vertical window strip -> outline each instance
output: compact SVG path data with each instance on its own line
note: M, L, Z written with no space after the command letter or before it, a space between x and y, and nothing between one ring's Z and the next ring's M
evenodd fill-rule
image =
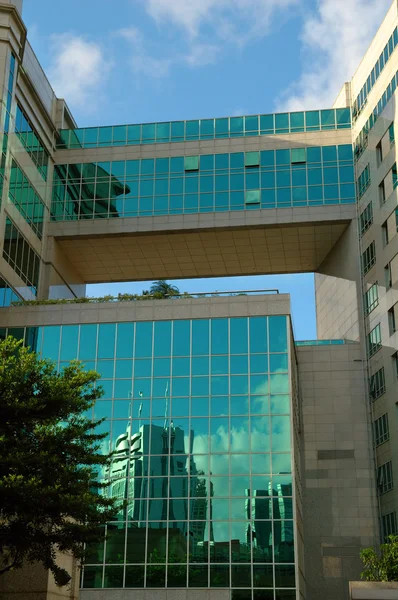
M355 142L354 149L354 154L356 161L360 157L366 148L368 143L368 135L371 130L390 99L396 90L398 81L398 71L397 71L377 104L368 120L362 129Z
M5 235L3 251L3 257L13 269L16 273L30 288L33 294L37 295L38 284L39 282L40 258L30 245L22 234L11 220L7 216L6 221Z
M396 511L386 514L381 517L381 526L383 541L387 541L388 536L393 535L398 535L398 525Z
M365 315L369 315L378 305L379 303L378 290L378 286L377 282L370 287L364 295L364 307Z
M353 120L355 121L358 117L366 103L368 95L373 88L380 75L398 43L398 28L396 27L390 37L385 47L381 53L372 70L356 99L353 105Z
M359 176L357 182L357 188L358 200L361 198L369 186L371 181L370 174L370 168L369 164L368 164Z
M384 367L380 368L375 374L371 376L369 380L369 384L370 396L373 402L375 400L385 393L386 389L385 380L385 374Z
M367 340L368 358L372 357L382 346L381 329L380 323L367 335Z
M43 179L47 181L47 174L49 158L49 154L39 136L32 123L18 102L17 107L15 127L15 132L24 147L34 163Z
M389 427L388 414L386 413L373 422L373 426L374 442L376 447L377 447L389 440Z
M376 257L375 242L373 241L366 249L363 253L362 256L362 272L364 276L372 267L373 267L376 262Z
M379 494L383 494L393 489L393 480L392 463L393 462L389 461L378 467L377 472L377 482Z
M373 214L372 201L371 201L360 215L360 232L361 236L367 231L372 224L373 222Z
M12 163L9 190L9 198L32 229L39 239L42 239L42 235L45 207L44 203L18 164L13 159Z

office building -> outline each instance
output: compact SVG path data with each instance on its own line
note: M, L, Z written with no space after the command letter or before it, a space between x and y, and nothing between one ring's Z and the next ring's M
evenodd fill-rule
M107 419L101 426L108 435L103 451L116 451L111 465L101 476L110 482L109 493L128 502L108 526L105 544L89 549L81 575L81 600L179 596L220 600L308 600L348 598L348 581L360 578L359 551L397 530L398 490L398 454L396 398L398 367L398 297L397 174L395 136L398 71L398 0L394 1L352 80L345 84L331 108L298 112L107 127L78 128L65 101L56 97L27 40L21 1L0 2L1 148L0 270L1 282L0 336L14 335L61 367L76 356L100 372L104 395L90 415ZM118 302L80 302L88 283L301 272L315 272L318 340L303 343L293 339L289 296L276 293L136 300L121 296Z

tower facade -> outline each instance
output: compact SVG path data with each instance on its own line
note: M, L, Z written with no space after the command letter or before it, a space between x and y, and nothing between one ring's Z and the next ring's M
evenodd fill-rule
M106 417L102 428L108 435L103 452L114 451L113 462L100 476L111 483L107 492L128 502L106 529L104 544L89 548L81 579L80 598L112 600L136 590L146 599L184 592L185 597L243 600L331 599L348 597L348 580L360 577L359 550L397 531L398 442L391 433L396 430L398 235L395 132L398 73L398 4L395 0L351 82L345 84L333 107L326 109L120 126L78 128L64 100L58 100L27 40L19 2L0 2L1 167L0 250L0 336L14 335L60 367L75 357L100 373L104 394L92 411L91 418ZM292 337L289 296L276 293L155 299L120 296L115 303L84 299L87 283L299 272L316 272L317 341L299 342Z

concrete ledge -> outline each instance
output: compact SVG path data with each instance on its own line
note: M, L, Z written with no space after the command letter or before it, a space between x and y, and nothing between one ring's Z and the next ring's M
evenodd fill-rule
M351 600L398 600L398 582L350 582L350 596Z

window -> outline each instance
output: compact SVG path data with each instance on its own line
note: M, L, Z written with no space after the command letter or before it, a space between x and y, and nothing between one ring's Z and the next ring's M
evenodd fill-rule
M398 352L397 352L392 355L393 367L393 371L396 377L398 378Z
M293 164L302 163L306 163L306 149L304 148L292 148L291 151L291 163Z
M30 288L32 292L36 296L39 279L40 258L11 220L7 216L6 221L5 235L3 251L3 257L10 265L17 274Z
M372 202L370 202L361 214L360 217L360 232L362 236L372 224L373 222L373 215Z
M374 374L370 377L369 382L369 388L371 399L375 400L385 393L386 389L385 382L385 378L384 367L383 367Z
M199 156L185 156L184 161L184 170L187 171L195 171L199 170Z
M380 184L378 190L379 188L379 195L380 205L382 205L384 204L386 199L385 192L385 188L384 179Z
M396 304L388 310L388 315L389 329L390 335L393 335L397 329L398 317L398 304Z
M245 204L256 204L260 203L260 190L247 190L245 194Z
M378 467L377 472L377 482L379 494L385 493L393 489L393 480L392 465L391 461L390 461Z
M394 124L393 122L388 129L390 145L392 146L395 142Z
M367 343L368 359L372 356L380 349L382 345L381 334L381 328L379 323L367 336Z
M39 136L25 112L18 103L17 107L15 123L15 132L21 142L33 161L42 177L46 180L49 160L49 155L44 145Z
M371 268L376 262L376 257L375 242L373 241L367 248L362 255L362 270L364 276Z
M376 152L377 166L380 166L383 160L383 145L381 140L377 145L376 148Z
M389 438L389 429L388 414L386 413L373 422L373 426L374 442L376 447L386 442Z
M383 246L384 246L388 245L389 241L389 234L388 230L387 221L386 222L382 224L382 238Z
M364 307L365 315L369 314L377 307L379 302L378 293L378 286L377 282L370 287L364 295Z
M395 189L396 188L398 184L398 179L397 166L395 163L392 168L392 179L393 189Z
M254 167L259 166L260 162L260 152L258 151L254 151L252 152L246 152L245 155L245 167Z
M370 170L369 163L364 169L360 175L357 182L357 188L358 198L361 198L370 184Z
M381 523L382 537L384 541L389 535L394 535L398 534L398 526L396 513L395 511L385 515L381 517Z
M388 263L390 264L386 265L384 270L385 272L385 278L386 290L389 290L392 286L392 280L391 263Z

